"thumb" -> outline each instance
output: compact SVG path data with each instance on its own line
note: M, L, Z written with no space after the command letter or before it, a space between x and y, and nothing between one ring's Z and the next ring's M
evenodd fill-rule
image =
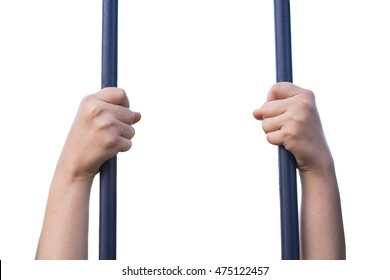
M261 109L263 108L258 108L260 109L257 109L253 111L253 115L255 118L255 119L259 120L263 120L264 118L262 110Z
M138 112L134 112L135 117L134 115L133 125L134 124L140 121L141 117L141 114Z

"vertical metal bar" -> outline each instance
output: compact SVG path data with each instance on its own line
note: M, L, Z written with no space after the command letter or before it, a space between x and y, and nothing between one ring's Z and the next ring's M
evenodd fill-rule
M300 258L299 249L299 225L298 216L297 193L296 168L296 161L293 155L281 145L278 150L279 162L279 178L280 198L281 220L281 233L282 255L282 260L292 260ZM292 73L291 36L290 15L290 0L274 0L275 26L275 39L276 61L277 82L293 82Z
M116 260L116 213L117 203L116 182L117 165L116 156L103 164L100 170L100 208L99 231L99 260ZM101 87L117 87L117 56L118 2L117 0L103 0L102 33L102 68Z

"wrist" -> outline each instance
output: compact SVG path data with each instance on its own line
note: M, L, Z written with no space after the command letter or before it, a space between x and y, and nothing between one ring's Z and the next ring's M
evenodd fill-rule
M69 189L73 188L77 188L78 192L85 191L89 192L93 182L94 174L90 174L81 171L77 169L76 165L73 164L64 160L60 156L54 175L53 182L61 182L61 184L55 184Z
M333 159L330 153L326 157L322 157L320 161L318 161L316 165L309 168L303 169L299 169L299 173L302 184L302 188L308 188L305 186L337 186L335 167Z
M59 173L63 180L67 180L70 183L74 183L79 182L85 184L92 184L94 178L97 172L90 172L83 167L85 165L84 158L80 158L73 156L74 152L64 149L61 154L58 161L55 173Z
M315 176L319 177L328 176L329 174L333 174L335 169L332 155L328 145L327 144L325 139L320 142L314 147L307 148L306 154L300 158L297 158L297 163L301 178L302 177L310 176L309 177Z
M334 162L332 157L329 153L329 155L325 157L321 157L321 159L316 162L317 163L309 167L303 168L299 168L299 172L301 177L315 177L313 176L320 177L327 176L330 174L334 174L335 170Z

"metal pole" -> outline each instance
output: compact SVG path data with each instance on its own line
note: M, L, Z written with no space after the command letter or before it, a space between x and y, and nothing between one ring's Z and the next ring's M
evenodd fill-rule
M117 200L116 185L117 162L116 156L103 164L100 170L100 213L99 236L99 260L116 260L116 204ZM102 33L102 68L101 87L117 87L117 45L118 13L118 0L103 0Z
M279 176L280 198L281 220L281 233L282 255L282 260L292 260L300 258L299 249L299 225L298 216L297 193L296 168L296 161L293 155L280 145L278 150L279 162ZM290 0L274 0L275 26L276 71L277 73L277 82L292 82L291 34L290 19Z

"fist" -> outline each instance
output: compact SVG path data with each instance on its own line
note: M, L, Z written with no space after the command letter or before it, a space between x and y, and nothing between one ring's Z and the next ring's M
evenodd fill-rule
M262 127L266 135L268 142L275 145L282 145L295 156L299 170L304 172L321 168L328 167L332 160L322 127L319 115L317 109L313 92L296 86L290 83L278 83L273 86L268 93L267 100L262 107L252 112L255 118L262 121Z
M135 133L133 125L139 121L141 117L140 113L134 112L129 109L129 100L124 90L117 88L106 88L94 94L84 97L82 101L67 138L61 157L61 161L65 163L73 176L87 178L85 179L93 178L99 170L101 165L107 160L115 156L119 152L123 152L127 151L131 148L132 144L131 140Z

